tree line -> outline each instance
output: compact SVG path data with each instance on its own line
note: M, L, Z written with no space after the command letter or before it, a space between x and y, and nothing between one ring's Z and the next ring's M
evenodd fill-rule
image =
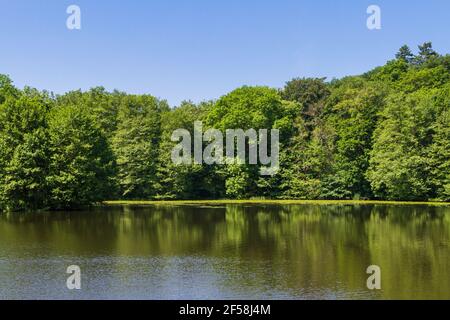
M149 95L133 95L118 91L109 92L100 86L86 92L74 91L59 95L26 87L22 90L15 87L9 77L0 74L0 210L73 209L107 200L244 199L255 198L286 199L341 199L428 200L450 201L450 55L437 54L430 43L424 43L415 55L406 45L402 47L393 60L364 74L329 81L319 78L297 78L287 82L282 89L244 86L216 100L197 104L187 101L172 109L166 101ZM221 165L176 165L171 160L171 152L175 144L170 138L174 130L182 128L193 133L195 121L202 121L207 128L228 129L280 129L280 171L274 176L260 176L258 165L233 164Z

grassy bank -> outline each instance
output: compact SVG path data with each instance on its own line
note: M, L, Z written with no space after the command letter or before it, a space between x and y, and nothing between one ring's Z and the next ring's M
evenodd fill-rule
M403 205L418 205L441 206L450 206L450 203L446 202L414 202L392 201L376 201L338 200L190 200L188 201L106 201L102 204L110 206L133 205L210 205L242 204L244 205L248 204L261 205Z

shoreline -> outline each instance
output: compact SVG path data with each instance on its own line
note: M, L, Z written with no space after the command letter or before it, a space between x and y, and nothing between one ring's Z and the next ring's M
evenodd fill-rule
M410 201L412 202L404 201L389 201L367 200L179 200L161 201L157 200L153 201L144 201L132 200L128 201L124 200L117 200L113 201L106 201L102 202L102 205L109 206L131 206L135 205L150 206L159 206L163 205L174 206L201 205L321 205L325 206L330 205L382 205L405 206L415 206L419 205L426 206L450 206L450 202L440 202Z

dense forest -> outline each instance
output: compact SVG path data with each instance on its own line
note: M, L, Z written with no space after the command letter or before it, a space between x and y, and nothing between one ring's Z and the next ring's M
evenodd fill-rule
M216 100L197 104L187 101L172 109L166 101L147 95L132 95L117 91L108 92L100 86L86 92L74 91L59 95L26 87L22 90L15 87L9 77L0 75L0 210L68 209L97 203L103 200L132 199L184 200L189 199L340 199L429 200L450 201L450 55L441 55L433 50L431 43L423 43L416 54L404 45L393 60L362 75L328 81L316 78L297 78L287 82L283 89L243 86ZM196 120L202 121L207 128L228 129L280 129L280 171L274 176L260 176L258 165L175 165L171 160L171 152L175 144L171 139L172 132L180 127L192 132Z

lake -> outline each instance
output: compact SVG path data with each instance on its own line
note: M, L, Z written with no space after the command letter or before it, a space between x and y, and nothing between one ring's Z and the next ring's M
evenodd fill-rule
M84 212L18 213L0 213L0 298L7 299L450 299L450 207L440 206L350 205L226 205L121 206L97 208ZM82 290L68 290L66 268L77 264L81 270ZM381 268L381 290L368 290L366 268L374 264Z

